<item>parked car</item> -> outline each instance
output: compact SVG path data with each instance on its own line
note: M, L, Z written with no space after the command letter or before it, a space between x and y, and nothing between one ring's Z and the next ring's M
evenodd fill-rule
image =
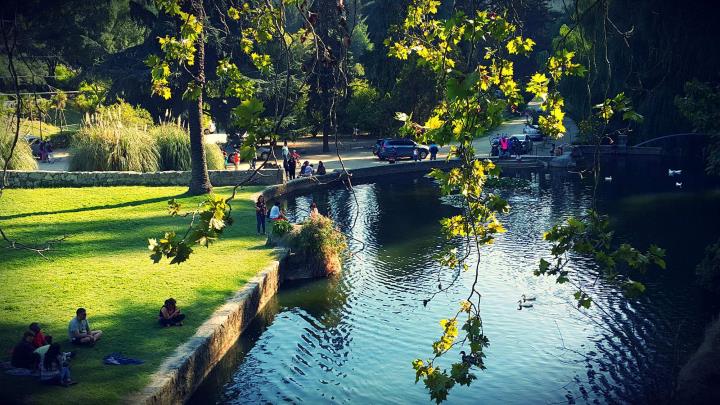
M373 146L372 151L373 155L378 155L378 152L382 146L382 145L385 140L389 140L392 138L384 138L382 139L377 139L376 143Z
M429 155L429 147L425 145L419 144L409 139L397 138L382 139L377 152L378 159L385 160L392 156L399 159L405 157L413 159L413 152L416 148L418 151L418 156L421 161Z

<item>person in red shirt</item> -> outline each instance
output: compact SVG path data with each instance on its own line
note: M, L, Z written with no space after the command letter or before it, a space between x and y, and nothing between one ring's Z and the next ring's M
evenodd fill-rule
M36 322L30 323L29 329L34 335L33 342L33 346L36 348L50 344L49 340L51 340L51 336L45 336L42 331L39 324Z

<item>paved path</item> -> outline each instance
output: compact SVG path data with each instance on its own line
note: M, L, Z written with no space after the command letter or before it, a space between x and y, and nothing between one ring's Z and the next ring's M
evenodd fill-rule
M359 136L357 140L352 140L349 135L341 135L338 148L345 167L349 169L387 165L388 161L382 161L372 154L372 148L377 139L367 136ZM304 138L295 141L290 141L288 145L291 150L296 149L301 156L301 161L309 160L316 168L318 161L323 161L328 171L340 169L340 162L335 151L334 139L331 139L330 148L332 153L322 153L322 137ZM477 139L473 142L477 156L483 157L490 155L490 145L489 140L496 135L503 133L510 135L522 133L525 123L525 118L511 118L484 137ZM566 135L561 140L534 143L532 155L548 155L552 144L561 145L570 143L578 133L578 128L572 120L566 117L564 122L567 129ZM55 154L56 163L39 163L39 170L62 171L68 169L69 155L66 150L57 150ZM450 148L446 146L442 148L438 155L438 159L444 159L447 155ZM530 103L530 108L537 108L537 103ZM279 146L276 150L277 157L281 157ZM402 160L397 163L409 162L411 160ZM241 169L248 168L243 163Z
M375 143L376 139L361 136L358 140L354 141L348 138L343 138L338 148L344 164L347 169L352 169L384 165L389 163L386 161L382 161L372 154L372 147ZM307 160L317 167L317 161L323 161L328 171L341 168L340 162L335 152L335 146L332 141L330 145L332 152L325 154L321 152L322 139L304 139L297 142L290 142L288 145L290 149L297 149L301 156L301 162ZM477 139L473 142L477 156L484 157L490 155L490 139L499 134L505 133L509 135L521 134L525 125L525 118L511 118L484 137ZM535 142L533 148L532 155L549 155L552 142L558 146L570 143L577 134L578 128L572 120L566 117L565 122L567 133L563 138L555 141ZM449 151L449 147L442 147L437 159L444 159ZM397 163L408 162L412 160L402 160Z

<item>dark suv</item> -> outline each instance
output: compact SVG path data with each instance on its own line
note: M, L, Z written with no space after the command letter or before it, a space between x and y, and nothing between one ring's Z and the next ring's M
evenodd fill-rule
M391 157L397 158L397 159L405 157L409 158L413 158L413 151L417 148L419 160L423 160L429 155L429 147L425 145L419 144L409 139L397 138L386 138L388 139L378 140L377 149L377 155L380 160L385 160Z

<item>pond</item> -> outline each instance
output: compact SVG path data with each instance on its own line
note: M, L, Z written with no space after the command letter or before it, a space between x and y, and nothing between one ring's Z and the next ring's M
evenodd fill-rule
M509 231L480 252L480 284L484 329L489 341L485 371L476 370L477 380L469 387L454 386L446 403L566 403L585 402L646 403L668 400L678 369L699 344L705 325L719 309L694 283L693 273L706 245L717 238L720 227L720 192L707 186L701 176L685 176L682 187L675 185L680 179L668 177L667 168L612 167L603 177L614 177L599 184L599 207L612 216L618 239L644 249L652 242L667 249L667 270L653 269L644 281L648 291L638 299L625 299L618 287L599 278L592 290L598 304L583 314L572 303L572 288L532 275L541 257L549 257L549 246L540 235L561 219L581 213L591 205L591 183L575 174L556 171L508 174L528 179L528 188L501 191L513 208L502 220ZM453 277L453 272L438 265L435 256L446 244L460 244L441 237L439 219L457 212L450 199L442 199L434 182L421 176L387 178L356 186L357 205L350 191L335 188L289 199L288 214L295 220L303 219L312 200L318 203L321 213L328 213L349 236L352 255L344 263L343 273L334 278L285 285L191 399L190 403L429 403L429 396L422 383L415 384L411 362L416 358L428 358L441 329L437 321L452 315L472 284L473 272L462 273L460 282L424 307L422 301ZM593 262L578 257L572 265L586 270L588 281L594 278ZM533 308L518 310L518 300L522 293L538 297Z

